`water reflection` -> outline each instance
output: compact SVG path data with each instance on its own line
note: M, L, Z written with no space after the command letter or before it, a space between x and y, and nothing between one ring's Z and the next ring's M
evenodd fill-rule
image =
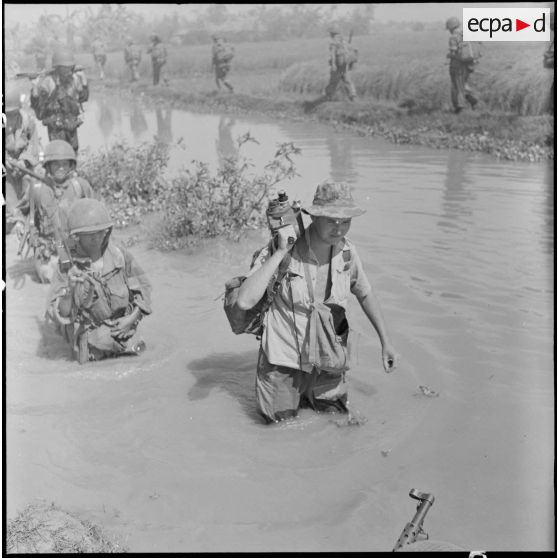
M354 168L353 159L353 143L355 139L352 135L341 135L334 130L329 130L326 137L326 141L329 152L330 160L330 174L332 179L338 181L349 181L355 178L357 173Z
M100 130L101 130L106 142L112 134L114 126L114 120L112 110L109 102L107 98L101 97L98 102L99 110L99 117L98 121Z
M459 229L467 229L463 220L464 217L472 215L472 205L471 203L475 198L469 187L472 181L467 177L466 172L467 167L470 163L462 151L449 150L447 160L446 174L442 196L442 214L441 218L437 223L438 227L445 233L454 233Z
M173 138L172 137L172 130L171 126L172 120L172 107L168 106L162 106L158 105L155 110L156 114L157 126L157 138L164 143L171 143Z
M138 141L140 140L142 135L148 130L148 126L147 121L144 114L144 109L140 101L134 101L132 104L130 114L130 127L133 134L135 140Z
M232 128L235 123L234 119L227 116L221 115L218 126L218 136L216 142L216 149L220 165L226 158L235 157L238 155L238 149L232 135Z

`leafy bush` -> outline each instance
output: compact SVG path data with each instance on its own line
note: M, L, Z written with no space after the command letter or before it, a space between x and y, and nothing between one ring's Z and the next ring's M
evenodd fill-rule
M263 174L257 175L249 174L249 169L254 166L246 158L239 156L226 158L218 171L212 176L206 164L198 161L194 162L193 168L184 170L180 177L173 179L169 189L163 193L162 207L164 218L159 231L155 236L155 244L161 249L175 249L183 245L194 244L201 239L223 235L238 239L242 231L247 228L259 228L265 224L265 209L268 197L275 185L283 180L292 178L296 173L292 157L301 151L291 143L284 143L279 145L272 161L265 165ZM257 141L248 133L237 140L239 153L245 143Z
M78 173L89 181L97 194L108 206L116 227L121 227L138 222L143 214L160 208L161 193L168 183L164 176L169 157L169 146L161 141L145 142L137 146L129 146L123 141L114 144L108 149L86 155L79 164Z

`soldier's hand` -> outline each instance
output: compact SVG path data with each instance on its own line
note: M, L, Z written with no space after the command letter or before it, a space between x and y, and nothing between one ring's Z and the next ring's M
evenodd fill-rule
M290 251L293 247L296 241L297 237L294 227L291 225L287 225L282 227L277 230L277 246L279 250Z
M139 316L138 317L138 312L135 311L130 314L116 320L111 320L111 333L114 338L118 340L126 340L130 338L135 332Z
M72 265L72 266L68 271L68 278L71 284L83 283L85 280L85 275L76 265Z

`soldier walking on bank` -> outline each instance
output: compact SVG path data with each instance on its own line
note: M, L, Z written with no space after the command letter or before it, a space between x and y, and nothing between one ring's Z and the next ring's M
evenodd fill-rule
M129 39L127 42L127 45L124 51L124 57L126 65L129 67L131 74L131 82L138 81L139 77L139 73L138 68L141 61L142 54L140 49L138 45L134 44L133 40Z
M225 39L215 34L212 37L214 43L212 47L212 70L214 68L216 85L218 90L221 90L221 84L225 85L231 93L234 91L233 86L225 79L230 69L232 60L234 56L234 47L228 43Z
M152 35L152 45L147 49L147 53L151 55L153 74L153 85L158 85L162 78L164 85L168 85L168 79L163 68L167 60L167 52L166 48L157 35Z
M463 32L461 24L457 17L449 17L446 22L446 29L450 32L448 57L450 61L449 65L449 69L451 84L451 99L454 110L457 113L461 112L465 106L465 101L469 103L472 110L477 105L478 101L469 83L469 79L475 65L478 61L475 54L470 51L472 44L466 50L463 40Z
M353 57L355 52L345 40L339 29L336 25L332 25L328 30L331 40L329 47L330 80L325 90L325 95L328 101L332 99L339 84L343 84L351 101L356 98L356 92L355 87L348 74L349 71L356 60Z
M58 48L54 53L52 59L53 68L49 73L37 76L33 81L30 97L30 103L37 117L47 127L49 140L59 139L68 142L77 154L79 147L77 133L77 129L82 123L81 113L83 103L89 99L89 90L86 77L82 70L76 70L74 55L70 50Z

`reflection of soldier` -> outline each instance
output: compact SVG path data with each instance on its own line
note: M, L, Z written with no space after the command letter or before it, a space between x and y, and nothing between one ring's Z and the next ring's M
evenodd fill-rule
M234 56L234 47L224 40L225 39L217 35L212 36L214 43L212 49L212 68L215 72L215 79L218 90L221 90L221 84L226 86L230 92L233 92L233 86L225 79L230 69L232 60Z
M467 154L460 150L450 150L448 153L446 178L444 183L443 200L442 204L443 210L442 219L437 223L440 229L451 234L455 233L455 227L462 218L471 215L472 211L470 202L474 197L473 193L465 187L471 181L466 177L467 159Z
M107 58L106 53L106 48L104 43L101 37L96 37L91 46L94 62L98 70L100 79L104 79L104 67L106 63Z
M141 106L139 102L134 102L131 109L130 118L130 126L136 140L140 138L143 133L148 130L148 125Z
M451 98L454 109L457 114L462 111L465 105L466 100L473 110L478 102L468 82L471 74L474 70L474 66L476 62L472 59L464 56L463 31L459 20L455 17L450 17L446 22L446 28L450 33L448 58L450 59L449 70L451 82Z
M352 138L340 136L336 131L332 130L327 134L327 145L329 149L331 170L330 174L334 180L339 181L348 180L356 174L353 166L352 155Z
M166 107L166 109L159 106L156 107L157 131L157 135L158 139L164 143L172 143L172 132L171 128L172 116L172 107Z
M131 82L139 80L139 70L138 70L142 55L139 46L134 44L133 40L129 39L127 42L127 45L124 51L124 57L126 65L129 67L131 74Z
M232 127L235 121L228 117L222 115L219 121L218 132L218 136L216 148L219 160L222 161L227 158L236 157L237 153L237 147L232 136Z
M100 110L99 117L99 126L103 133L105 139L108 139L112 131L114 123L112 111L109 103L106 98L99 98L99 106Z
M158 85L161 78L166 86L169 84L164 67L167 60L167 52L166 48L157 35L152 35L152 45L147 49L147 53L151 55L153 75L153 85Z
M55 324L59 333L71 344L74 354L80 364L93 360L99 360L120 355L137 355L145 350L145 343L136 330L143 317L151 313L150 300L151 286L143 270L129 251L111 241L112 223L106 207L96 199L81 199L72 204L68 217L69 244L72 258L69 270L57 270L53 278L47 301L47 315Z
M57 49L54 53L52 59L53 71L34 80L30 98L31 106L34 110L36 115L48 129L49 140L61 139L70 143L77 154L78 146L77 128L82 124L81 114L83 102L88 101L89 91L85 74L81 71L75 71L75 61L73 53L66 49Z
M348 74L351 66L349 47L337 26L332 26L328 29L331 40L329 47L330 80L326 87L325 94L328 100L332 99L339 83L343 84L351 101L355 100L356 94L356 90Z
M543 56L543 67L554 71L555 59L555 39L554 32L555 28L554 21L555 12L550 12L550 28L553 34L552 42L549 45ZM548 105L548 112L552 114L554 111L555 87L555 81L554 78L550 90L550 95Z

